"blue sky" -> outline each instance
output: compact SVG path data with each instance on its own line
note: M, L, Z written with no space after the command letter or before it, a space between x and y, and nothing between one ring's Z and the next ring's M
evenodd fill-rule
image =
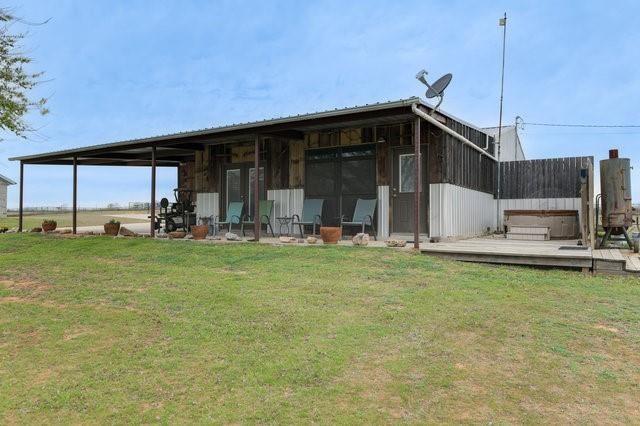
M45 71L48 81L33 95L50 97L50 115L30 118L39 131L27 142L5 134L0 145L0 173L18 180L18 166L9 157L265 118L422 95L424 89L413 77L418 70L425 67L433 77L450 71L455 75L442 108L478 126L497 126L500 75L501 33L496 21L506 11L509 18L505 91L505 122L512 122L517 114L531 122L640 124L639 27L640 3L631 1L606 4L594 1L433 2L429 1L231 1L227 2L199 1L8 1L16 14L29 21L51 20L46 25L26 28L30 33L24 47L34 59L33 69ZM640 129L561 129L526 126L522 134L527 158L586 155L602 158L615 146L637 166L632 175L634 199L640 199ZM149 169L81 167L79 173L79 205L84 206L149 199ZM58 205L71 202L71 167L60 166L26 166L25 205ZM160 172L158 194L164 197L175 185L175 170ZM9 190L9 207L17 207L18 191L16 186Z

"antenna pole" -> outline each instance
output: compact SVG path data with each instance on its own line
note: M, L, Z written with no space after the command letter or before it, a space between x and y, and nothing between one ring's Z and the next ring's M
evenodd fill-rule
M498 141L497 144L497 171L496 194L497 201L496 222L497 231L501 229L500 224L500 208L501 186L500 182L501 180L501 166L500 162L501 148L502 119L503 113L503 103L504 81L505 60L506 42L506 38L507 16L505 11L504 17L499 20L499 25L503 27L503 40L502 59L501 82L500 102L499 113Z

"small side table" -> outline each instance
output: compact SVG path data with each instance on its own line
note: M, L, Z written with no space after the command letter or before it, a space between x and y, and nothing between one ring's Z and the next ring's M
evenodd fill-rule
M277 222L278 220L279 226L279 235L282 236L283 234L283 228L286 229L286 236L290 236L291 232L291 224L293 220L293 217L276 217Z

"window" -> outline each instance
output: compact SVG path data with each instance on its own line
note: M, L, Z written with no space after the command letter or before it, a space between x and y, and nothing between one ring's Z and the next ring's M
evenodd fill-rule
M414 192L415 190L415 154L400 154L399 157L399 193L405 193Z

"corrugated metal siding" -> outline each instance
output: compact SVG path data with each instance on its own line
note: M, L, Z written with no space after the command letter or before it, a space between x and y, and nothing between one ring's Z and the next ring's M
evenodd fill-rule
M279 225L277 222L276 217L289 217L295 214L301 215L304 199L304 190L300 188L296 189L267 190L267 200L274 200L274 209L271 221L274 232L279 233Z
M207 218L211 216L219 216L220 209L219 208L219 194L214 192L215 193L196 193L196 214L199 224L199 219L203 217Z
M500 202L500 225L502 228L503 217L504 210L576 210L581 213L581 198L537 198L535 199L501 199Z
M389 186L378 186L377 189L378 209L377 230L379 239L385 239L389 237L390 218L389 217Z
M6 217L7 213L7 185L1 184L0 182L0 217Z
M477 236L487 232L487 227L492 231L495 227L496 202L490 194L450 184L430 184L430 208L429 212L430 230L430 236L446 238Z

